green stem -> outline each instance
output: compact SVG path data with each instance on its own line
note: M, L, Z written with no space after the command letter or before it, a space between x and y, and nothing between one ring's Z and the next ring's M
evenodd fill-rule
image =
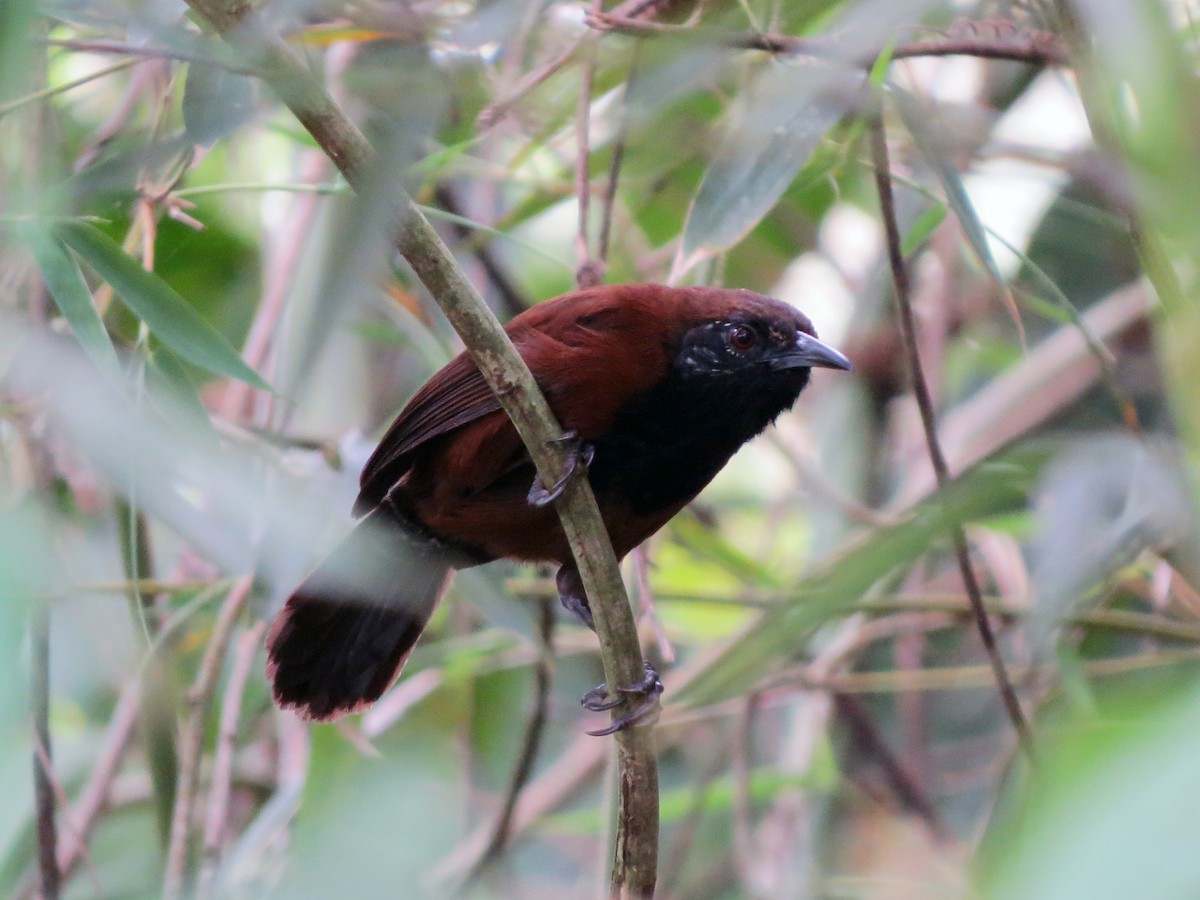
M0 105L0 118L26 106L86 84L133 66L146 60L138 58L124 60L61 85L48 87Z

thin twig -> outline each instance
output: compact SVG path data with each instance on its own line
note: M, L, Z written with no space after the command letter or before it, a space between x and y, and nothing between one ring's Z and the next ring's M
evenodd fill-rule
M590 122L591 98L596 61L597 49L594 42L588 42L585 48L583 67L576 119L576 134L577 152L575 181L578 215L576 246L578 265L575 275L576 287L580 289L593 287L603 282L604 268L602 260L592 257L588 240L591 184L590 179ZM603 0L593 0L592 7L593 15L603 9Z
M565 476L567 449L555 441L563 432L528 368L496 319L455 261L439 235L407 194L397 190L392 219L397 226L396 246L462 338L469 354L516 428L544 484L556 484ZM239 51L260 64L266 80L357 191L371 190L384 169L371 145L304 65L292 47L270 29L254 7L239 0L188 0L189 6ZM641 679L644 672L636 627L614 553L586 476L571 479L556 508L595 618L607 686L612 693ZM658 782L652 727L635 727L616 733L621 769L623 835L619 835L612 876L613 893L652 894L656 878L658 830ZM637 701L633 697L612 712L614 716L626 715Z
M31 709L34 726L34 751L32 760L36 809L37 850L42 898L56 900L60 896L61 880L57 859L56 800L51 769L52 747L49 722L49 612L44 604L36 604L31 611L31 642L32 648Z
M526 731L526 735L518 762L512 774L501 811L487 849L476 867L476 875L503 853L511 836L513 816L519 796L529 779L539 750L547 719L554 662L553 632L556 619L552 599L546 598L539 602L539 625L540 657L534 669L535 679L535 706Z
M485 273L489 282L499 296L506 317L513 317L524 311L530 305L489 245L469 242L476 232L463 222L451 220L449 224L456 237L468 245ZM466 212L452 187L444 183L435 186L434 199L440 208L453 215L465 218Z
M651 566L648 545L644 543L632 552L636 588L638 600L639 618L647 621L652 629L660 659L669 666L676 661L676 654L657 611L654 592L650 582L650 570Z
M597 256L602 266L607 266L610 248L611 231L618 183L628 139L629 107L636 81L641 52L640 42L634 48L628 73L626 77L619 114L618 130L613 142L613 146L603 203L602 217L598 239Z
M307 247L306 240L319 207L317 194L304 194L289 200L288 214L278 232L268 232L267 241L265 281L260 301L242 350L243 358L250 367L260 371L267 363L270 349L281 333L279 321L300 268L301 259ZM251 403L255 389L242 380L229 380L220 402L220 414L224 420L264 425L268 417L252 415ZM300 164L299 180L304 184L319 185L328 178L328 159L322 154L310 151L305 153Z
M93 72L64 84L50 86L0 105L0 118L16 111L27 105L55 96L125 69L143 61L139 59L121 61L103 69Z
M913 691L979 690L994 684L994 673L989 665L853 672L814 678L803 672L793 672L772 681L772 686L797 685L810 690L823 690L838 694L890 694ZM1084 674L1091 678L1116 677L1171 666L1200 664L1200 648L1191 647L1172 650L1157 649L1151 652L1088 661L1081 666ZM1018 668L1015 672L1021 677L1032 681L1053 677L1057 667L1050 665ZM664 726L680 724L677 718L664 716Z
M253 579L245 575L235 583L220 610L194 682L185 696L186 713L179 740L179 773L164 877L163 900L173 900L182 896L188 860L192 816L199 778L206 721L233 629L249 597Z
M131 678L123 689L114 709L95 765L86 783L69 812L64 814L64 821L70 823L59 846L58 865L64 879L69 878L76 867L86 856L88 838L106 804L109 792L130 747L138 718L141 687L139 678Z
M485 106L476 119L476 128L481 133L490 129L500 122L517 103L569 63L575 55L577 50L589 36L587 32L577 38L556 56L525 75L503 96L494 100Z
M831 483L827 476L819 472L809 447L794 436L776 428L767 432L766 439L777 448L791 467L802 489L807 491L813 496L837 508L838 512L851 521L875 527L883 527L896 524L899 518L865 505L837 486Z
M593 778L611 755L609 746L586 735L581 735L562 752L522 793L518 799L510 827L510 841L526 831L535 821L557 808L584 783ZM490 843L494 829L491 822L477 825L431 872L429 880L439 896L451 896L467 874L475 869Z
M598 39L601 32L593 29L581 33L557 55L525 75L506 94L488 103L476 118L477 131L484 132L491 128L504 118L513 107L535 89L574 60L579 48ZM610 15L626 21L636 21L655 12L657 0L629 0L611 10Z
M235 746L242 701L246 685L266 624L260 621L239 635L234 654L234 660L223 697L221 716L205 822L200 876L196 894L198 898L212 896L222 848L225 839Z
M214 55L173 48L145 46L117 42L50 38L40 42L46 45L87 53L119 55L134 57L136 62L145 59L162 60L166 59L197 63L217 67L230 72L249 76L257 74L252 69L239 67Z
M742 889L750 893L754 885L755 853L753 819L751 807L751 776L753 752L753 740L758 701L758 695L751 693L740 700L736 717L730 759L730 772L733 789L732 794L732 809L733 857Z
M1019 360L945 415L940 430L941 446L956 469L968 469L993 453L1039 427L1073 403L1102 378L1102 364L1090 350L1088 340L1075 324L1064 324L1042 340ZM1118 340L1121 335L1145 321L1153 302L1145 281L1128 285L1093 303L1080 319L1103 342ZM936 479L931 467L923 464L911 469L890 507L901 510L932 491Z
M854 740L878 761L888 784L903 805L919 815L925 822L934 836L942 837L946 832L940 818L929 799L915 779L896 757L862 702L854 696L845 694L834 694L834 700L839 713L848 725Z
M87 582L78 583L69 587L36 595L36 599L43 601L61 599L72 595L89 594L119 594L126 595L135 590L143 594L163 594L170 595L197 592L211 587L218 582L208 579L203 579L171 582L148 578L142 578L135 583L127 580Z
M1200 624L1159 615L1122 610L1092 609L1069 615L1064 621L1070 625L1106 629L1200 644ZM840 615L859 612L876 617L909 612L939 612L957 616L972 616L969 601L965 603L961 594L923 593L903 593L888 597L868 600L841 611ZM797 602L797 594L791 591L773 591L736 594L705 591L688 592L674 590L658 592L658 599L673 602L715 604L766 609ZM553 581L546 579L531 581L509 579L506 588L516 594L533 597L557 595ZM1031 612L1027 605L992 596L985 596L984 605L990 615L1018 619ZM1137 585L1120 580L1114 587L1137 591ZM1173 586L1177 595L1180 588L1190 589L1180 578L1179 584ZM1179 596L1180 602L1188 606L1188 597Z
M591 14L585 19L593 29L644 38L677 38L731 49L764 51L769 53L836 59L844 57L844 49L839 42L829 39L750 32L728 32L715 29L641 21L620 16L615 12L607 14ZM1023 62L1045 66L1062 66L1068 63L1066 51L1058 36L1050 32L1030 30L1019 35L1019 39L1001 38L992 40L951 38L907 43L897 46L891 54L892 59L958 55ZM869 68L874 52L853 61Z
M122 691L113 712L95 764L75 803L61 816L64 826L58 846L58 868L62 882L68 881L79 864L88 858L87 840L106 806L111 788L131 743L138 717L141 681L136 677L130 679ZM31 874L24 878L15 895L23 899L37 896L36 880Z
M677 885L669 879L679 879L689 871L686 865L697 842L697 834L708 810L708 803L712 790L728 767L727 753L714 741L711 760L693 781L694 789L688 809L673 830L670 845L665 852L661 887L662 895L668 897L683 896Z
M898 318L910 377L919 408L930 459L934 468L939 489L945 489L951 478L938 438L936 416L920 359L907 270L903 258L901 238L895 210L885 129L880 110L870 123L870 139L889 259L894 285ZM984 648L989 660L1003 703L1026 756L1032 761L1035 753L1029 727L999 649L983 602L981 590L971 563L967 541L961 522L950 522L956 558Z

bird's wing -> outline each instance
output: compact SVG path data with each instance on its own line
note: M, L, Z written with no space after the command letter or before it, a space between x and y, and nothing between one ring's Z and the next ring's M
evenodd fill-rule
M564 429L575 430L584 440L594 441L608 429L629 399L650 388L662 375L668 363L668 350L663 337L661 309L665 304L657 289L620 287L578 292L535 306L512 321L506 330L537 380ZM502 409L471 358L463 353L438 372L416 394L389 429L363 470L355 513L361 516L377 505L411 466L413 452L428 441ZM498 445L489 447L488 460L472 459L477 468L471 481L500 477L511 468L511 461ZM519 449L519 441L506 420L482 431L479 438L498 439Z
M462 352L434 375L412 398L389 428L363 469L360 479L360 493L354 508L355 516L363 515L378 504L411 465L411 454L426 442L501 409L499 403L471 358ZM507 329L511 338L519 342L522 336L546 326L547 320L555 318L556 306L564 305L558 301L535 306L511 322Z
M355 515L362 515L379 503L410 465L410 455L425 442L500 409L500 404L469 356L460 354L433 376L413 397L388 430L363 469L360 479L360 493L354 509Z

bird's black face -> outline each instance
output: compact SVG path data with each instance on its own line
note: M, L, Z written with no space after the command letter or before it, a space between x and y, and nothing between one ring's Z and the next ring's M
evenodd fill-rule
M852 365L844 355L818 340L799 320L767 319L747 316L718 320L694 327L686 334L675 364L678 373L685 378L743 374L820 367L848 370Z
M716 318L691 326L684 334L671 367L660 382L626 407L606 436L597 442L590 477L598 496L619 497L620 503L639 515L678 506L697 494L717 473L742 444L761 432L784 410L790 408L808 382L812 367L851 368L848 359L812 336L812 326L802 314L780 302L758 297Z

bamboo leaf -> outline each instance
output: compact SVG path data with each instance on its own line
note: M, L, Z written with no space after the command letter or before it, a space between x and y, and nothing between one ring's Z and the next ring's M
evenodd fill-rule
M812 155L825 135L857 102L865 77L862 73L827 67L801 66L780 62L765 70L760 80L738 98L727 133L706 173L690 209L685 226L677 275L740 241L769 212Z
M891 93L897 109L921 156L934 172L942 185L950 208L954 213L973 252L979 262L1002 289L1005 305L1024 343L1024 329L1017 306L991 251L984 226L968 194L960 174L944 150L948 141L938 130L927 109L912 95L891 85Z
M1055 900L1059 898L1194 897L1200 892L1200 858L1195 854L1190 825L1194 818L1194 798L1200 787L1200 770L1194 749L1200 737L1200 699L1194 671L1172 675L1173 683L1152 689L1143 682L1104 698L1103 715L1079 714L1047 731L1036 771L1029 778L1012 778L981 845L977 897Z
M945 219L947 208L944 204L936 203L923 211L912 225L902 241L902 254L907 257L925 242Z
M119 371L119 361L111 341L98 312L93 303L91 293L75 259L54 237L46 226L29 224L21 229L22 236L29 247L48 291L84 350L101 368L114 373Z
M216 329L202 318L186 300L157 275L144 269L123 251L121 246L90 224L77 221L56 225L55 233L113 287L120 297L162 343L186 360L214 374L232 377L260 389L271 390L270 386L240 358L237 352Z
M219 442L209 414L190 375L175 354L164 348L159 348L147 359L147 382L150 389L150 401L171 426L188 435L199 445L204 445L211 450L217 447Z
M193 61L189 66L182 102L182 111L186 134L198 145L209 147L247 122L255 113L256 83L250 78L222 67Z

